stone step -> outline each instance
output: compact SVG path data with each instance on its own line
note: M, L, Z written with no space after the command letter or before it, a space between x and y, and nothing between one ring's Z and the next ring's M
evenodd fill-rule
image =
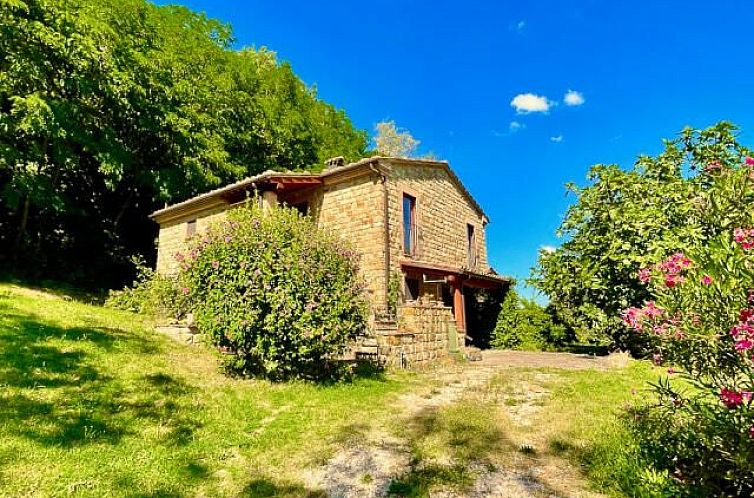
M482 353L480 349L472 346L466 347L464 352L465 356L468 361L482 361Z

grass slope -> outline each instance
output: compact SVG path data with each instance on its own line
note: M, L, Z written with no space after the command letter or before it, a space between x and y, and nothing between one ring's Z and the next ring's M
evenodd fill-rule
M232 496L320 496L298 485L296 474L308 465L326 460L336 443L365 424L392 417L392 398L410 385L410 376L355 380L351 385L323 386L301 383L273 384L268 382L230 379L219 373L212 352L178 345L154 333L150 322L133 314L111 310L12 285L0 284L0 496L114 496L135 497Z

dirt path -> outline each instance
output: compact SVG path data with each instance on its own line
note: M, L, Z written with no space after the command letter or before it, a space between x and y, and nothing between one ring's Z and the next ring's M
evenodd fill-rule
M484 353L482 360L459 366L449 366L424 374L432 387L429 392L410 392L400 397L402 423L409 424L427 414L468 398L494 403L505 408L508 419L519 428L531 427L536 414L541 408L541 401L550 393L543 386L554 374L534 371L527 379L501 391L489 390L489 383L496 374L513 369L538 369L549 368L571 370L606 369L624 366L628 359L620 356L594 357L564 353L548 353L505 351L489 351ZM360 438L341 448L327 464L311 471L304 477L308 485L324 490L330 498L377 498L386 496L391 482L406 472L410 464L410 451L409 442L396 437L385 427L371 426ZM491 468L485 465L472 470L477 477L471 489L464 494L440 491L431 495L440 498L517 498L566 496L541 484L541 475L563 479L574 479L567 469L540 467L535 459L523 457L508 468ZM576 496L601 496L583 491ZM530 443L522 442L522 448Z

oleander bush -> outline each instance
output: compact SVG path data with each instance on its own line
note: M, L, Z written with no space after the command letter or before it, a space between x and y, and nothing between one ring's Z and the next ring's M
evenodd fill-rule
M227 219L191 239L186 252L175 255L180 263L180 293L188 298L197 326L223 351L227 368L236 373L279 379L294 378L321 379L338 374L335 359L366 326L367 306L363 282L358 275L358 255L333 235L317 228L310 219L287 207L279 207L266 212L252 202L245 207L229 211Z
M627 308L623 314L624 322L652 345L654 362L667 365L669 377L654 383L655 399L635 409L629 418L631 426L641 440L641 449L656 471L681 484L683 492L690 496L754 496L754 311L754 158L724 153L728 149L722 146L706 155L696 157L699 187L693 200L698 218L703 218L708 229L706 236L684 252L675 252L638 271L637 283L645 287L651 297L643 305Z

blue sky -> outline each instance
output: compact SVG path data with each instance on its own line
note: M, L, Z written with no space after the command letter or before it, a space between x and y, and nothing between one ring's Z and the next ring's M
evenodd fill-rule
M661 137L672 137L684 126L704 127L724 118L742 127L742 142L754 147L754 8L749 1L621 2L580 1L558 2L482 2L414 1L326 2L191 0L180 3L232 24L238 46L265 46L277 52L306 83L317 86L320 97L347 111L357 127L372 130L376 122L391 118L423 142L420 149L448 160L492 219L487 232L491 264L500 272L523 279L535 263L539 247L559 244L554 232L573 197L565 197L564 183L571 181L583 184L590 164L616 163L629 168L638 153L654 154L661 149ZM584 98L580 105L567 105L563 99L570 89ZM519 111L511 104L518 94L546 98L518 97ZM547 112L525 112L548 107Z

